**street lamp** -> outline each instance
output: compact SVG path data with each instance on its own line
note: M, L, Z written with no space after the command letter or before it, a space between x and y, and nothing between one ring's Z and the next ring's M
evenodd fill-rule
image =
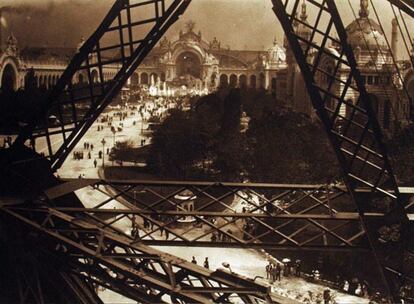
M105 152L104 154L105 148L105 146L106 142L104 138L103 138L101 142L103 147L102 152L102 167L105 167L104 158Z

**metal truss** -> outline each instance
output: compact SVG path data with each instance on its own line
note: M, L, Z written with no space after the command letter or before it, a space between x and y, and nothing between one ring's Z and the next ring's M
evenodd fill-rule
M21 132L14 145L21 145L30 140L30 145L35 149L36 139L45 141L47 145L47 157L51 160L54 171L60 167L70 152L105 108L119 92L124 84L163 35L185 10L192 0L117 0L101 24L91 37L82 45L44 103L40 117L33 117L32 122ZM104 70L109 70L111 76L105 76ZM51 120L52 115L58 119Z
M390 300L398 302L401 290L414 272L413 249L407 212L412 212L413 206L401 197L389 162L381 131L360 74L339 13L334 0L306 0L313 13L313 20L305 21L296 16L301 0L272 0L275 12L281 23L303 76L314 107L326 130L344 172L346 187L221 184L82 180L69 182L47 191L48 205L1 206L0 210L38 232L38 237L53 240L53 246L38 245L67 263L67 284L79 290L82 282L98 284L142 303L169 302L178 303L231 302L255 303L272 301L265 287L225 271L212 272L151 248L146 245L187 245L326 250L372 250L382 274ZM37 140L45 140L52 169L57 169L103 110L118 93L124 84L166 31L186 9L191 0L117 0L97 30L80 48L44 104L40 117L35 117L14 142L17 147L29 143L35 149ZM84 208L64 208L54 204L59 197L92 186L95 193L102 193L104 199ZM388 0L412 17L412 3L407 0ZM42 303L36 284L28 281L32 299ZM309 37L303 37L295 31L297 25L309 30ZM330 72L321 65L326 59L334 62L335 68ZM193 192L189 199L177 201L177 196L187 190ZM126 209L112 209L115 198ZM323 84L317 82L320 74L330 80ZM117 71L113 77L105 77L105 70ZM192 196L196 197L194 208L188 208ZM58 118L52 122L49 118L53 115ZM333 51L332 45L341 45Z
M42 249L57 256L67 268L67 275L76 275L84 280L110 289L140 303L275 303L271 296L267 287L245 278L224 270L211 271L168 254L159 251L135 241L110 227L101 227L90 221L91 217L85 216L88 214L74 216L51 208L39 206L39 208L3 206L0 210L28 226L34 232L40 232L35 241L42 245ZM274 295L277 302L281 299ZM49 244L48 248L45 243Z
M388 0L391 4L395 5L395 6L403 11L411 17L414 18L414 5L413 1L409 0Z
M389 297L395 302L399 301L401 288L414 272L411 252L413 245L409 237L409 222L406 211L410 206L400 195L387 155L386 148L382 140L382 133L357 66L353 51L347 40L347 34L334 0L310 0L304 1L313 13L310 20L299 18L297 12L303 2L299 0L290 1L273 0L274 10L285 32L292 51L301 70L313 105L328 134L342 168L349 193L355 202L363 223L372 249L382 273ZM323 60L334 62L334 69L330 71L323 67ZM367 187L370 192L362 195L355 190L359 187ZM308 31L309 35L305 36L296 31L297 26ZM328 83L321 83L316 80L322 74L328 79ZM371 217L370 212L384 213L377 218ZM341 114L345 108L346 115Z
M74 191L84 198L84 205L88 208L54 208L58 210L76 216L86 216L98 227L110 227L141 243L150 245L220 247L313 250L351 251L368 250L369 246L359 217L346 190L342 186L326 185L284 185L193 182L189 183L182 182L79 180L66 180L67 183L50 189L46 193L52 200ZM94 195L88 198L82 195L92 191ZM188 196L183 199L176 199L184 194ZM373 218L383 215L372 213Z

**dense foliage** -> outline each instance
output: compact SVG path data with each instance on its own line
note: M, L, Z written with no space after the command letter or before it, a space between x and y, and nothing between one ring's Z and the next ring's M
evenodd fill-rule
M242 92L232 89L228 94L219 93L200 98L193 102L192 112L172 111L155 133L149 155L148 164L153 171L165 176L188 179L214 179L239 181L247 177L250 181L261 182L309 183L331 181L339 172L331 149L321 128L307 117L287 110L275 103L274 99L260 92ZM250 118L249 129L244 133L240 132L240 119L243 109Z

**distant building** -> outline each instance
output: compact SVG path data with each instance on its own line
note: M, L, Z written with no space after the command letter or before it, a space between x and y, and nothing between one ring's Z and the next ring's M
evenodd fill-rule
M131 78L131 85L138 85L159 86L162 91L164 81L168 88L177 88L184 86L190 90L211 92L223 85L232 87L265 89L276 94L285 84L277 81L283 78L278 77L278 73L286 69L285 50L274 41L273 46L266 51L240 50L233 50L228 47L222 47L222 43L215 38L209 42L204 39L200 30L196 33L194 29L195 24L191 21L187 23L185 31L180 31L179 36L176 40L171 41L165 36L146 58Z
M4 89L6 88L16 90L25 87L27 78L30 73L34 78L34 85L39 88L51 89L54 86L69 64L71 59L82 45L85 39L82 39L77 48L70 48L32 47L19 50L17 39L11 34L8 38L4 47L0 46L0 88ZM119 69L118 65L106 65L103 69L103 73L104 79L109 79L115 76ZM88 78L87 72L77 73L74 77L74 83L79 83L86 82ZM92 81L97 81L98 77L98 68L93 68L91 74ZM94 59L93 57L89 60L93 63Z
M414 72L410 62L398 62L399 69L403 75L405 89L402 82L398 81L397 70L393 59L397 54L398 31L396 21L392 21L391 51L388 47L388 43L380 25L369 17L368 1L362 0L358 18L346 27L349 42L354 51L355 56L367 90L370 95L373 107L382 128L386 131L392 131L394 122L399 122L403 125L413 121L414 116L412 99L414 95ZM285 42L287 56L286 89L286 105L295 111L303 113L313 118L316 117L299 68L288 44ZM330 80L327 74L333 74L337 62L329 56L322 56L320 67L321 71L316 72L315 77L319 85L327 88ZM300 22L294 25L296 33L308 41L310 39L311 29L305 25L308 19L305 1L301 6ZM340 66L336 74L345 84L348 73L345 66ZM341 45L331 45L325 50L340 56L341 50ZM358 98L350 89L345 97L347 101L354 104ZM339 113L344 116L348 115L346 106L342 106ZM339 94L344 84L330 89ZM314 53L310 52L308 61L312 62L315 58ZM333 108L335 105L333 101L328 99L327 106ZM411 96L411 104L406 92L406 88Z
M146 87L151 95L187 94L191 93L200 94L212 92L220 86L263 89L294 111L304 113L312 118L316 117L299 68L285 38L283 47L276 42L267 50L234 50L223 46L216 38L207 42L200 31L195 32L195 23L190 21L173 41L164 36L129 79L127 87L131 88ZM392 131L395 121L405 124L414 121L414 72L411 61L398 61L398 71L392 58L397 59L398 31L396 20L392 21L391 53L386 38L380 26L369 17L368 1L362 0L358 19L349 24L346 29L367 89L373 103L374 110L383 129ZM25 86L26 79L30 73L37 87L50 88L54 86L73 56L81 46L84 40L80 42L78 48L27 48L19 51L17 39L11 34L4 47L0 46L0 81L1 88L9 87L15 90ZM322 56L321 70L315 74L318 83L328 86L330 80L323 71L329 74L334 70L336 63L330 56ZM306 2L301 6L300 21L293 27L302 38L310 39L311 29L305 25L308 21ZM74 77L74 83L86 82L90 76L93 82L98 81L98 68L94 68L90 75L78 72ZM113 78L120 68L118 65L104 65L103 74L104 80ZM329 45L325 51L337 54L341 52L341 45ZM339 67L337 74L342 80L346 80L347 72L343 67ZM349 92L346 97L349 103L355 103L358 97ZM343 116L349 115L345 106L339 110ZM308 59L311 63L315 55L310 51ZM399 81L397 71L401 72L404 82ZM328 106L334 106L333 101L327 100ZM91 57L89 62L93 62L97 58ZM411 97L407 98L406 91ZM341 87L335 88L339 92Z
M285 51L275 42L267 51L237 50L222 47L221 43L215 38L209 42L203 39L201 32L195 33L194 28L195 24L191 21L187 23L185 31L180 31L179 37L172 42L165 36L150 53L132 76L128 83L131 87L138 86L146 86L157 93L163 91L180 89L184 86L187 92L211 92L221 85L227 85L231 87L266 89L276 95L276 92L282 92L285 85L284 78L278 75L286 70ZM23 50L19 50L16 38L11 34L4 49L0 49L0 71L1 87L9 87L15 90L24 86L26 76L31 69L34 73L36 86L47 88L53 87L78 49L72 48L27 48ZM113 77L120 67L113 65L105 65L104 72L105 79ZM88 75L79 73L74 78L75 83L87 81ZM98 68L92 71L93 82L98 78ZM83 39L78 47L83 44Z

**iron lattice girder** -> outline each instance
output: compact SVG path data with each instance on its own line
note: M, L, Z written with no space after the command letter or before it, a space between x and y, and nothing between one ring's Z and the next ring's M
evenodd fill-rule
M400 288L404 285L404 280L409 278L413 263L410 259L409 229L409 222L405 208L410 206L400 195L387 155L381 130L371 105L370 99L364 85L351 47L347 41L347 34L334 0L307 0L306 2L313 13L306 21L297 16L298 7L302 4L300 0L291 1L273 0L274 11L281 23L293 53L301 70L313 105L327 132L345 176L345 181L350 194L356 204L371 246L388 288L388 292L394 301L398 301ZM374 221L366 214L372 209L385 211L381 219ZM354 190L359 187L368 187L371 191L369 199ZM327 59L335 66L329 72L323 64ZM308 34L296 31L297 25L308 29ZM321 75L328 79L328 82L319 81ZM395 231L394 238L387 235L391 231ZM341 46L333 51L335 45ZM347 101L351 98L357 101ZM342 114L345 109L346 115Z
M46 209L16 208L1 207L2 211L54 240L56 246L48 249L64 258L73 272L103 286L111 289L135 300L149 303L181 300L187 303L210 303L219 300L224 303L230 299L236 299L240 303L272 303L267 287L229 272L218 270L213 272L173 256L154 249L116 233L107 228L100 228L80 217L74 217L51 208Z
M389 2L397 7L407 14L412 18L414 18L414 2L411 0L388 0Z
M99 27L92 35L80 48L48 97L43 106L40 117L34 117L27 127L20 133L14 145L21 145L30 139L30 143L35 150L36 139L44 140L47 146L47 156L52 162L52 166L54 170L58 169L75 146L102 112L119 92L128 79L167 30L187 8L191 0L117 0ZM106 76L105 69L117 70L114 77ZM84 82L74 80L81 74ZM57 121L51 121L50 115L58 117Z
M50 189L45 193L52 199L71 191L75 191L84 198L84 204L89 208L56 208L75 216L86 215L99 227L110 227L118 233L122 233L130 237L130 232L133 227L137 227L140 241L147 244L163 245L229 247L319 250L367 250L367 243L359 215L350 203L350 198L343 187L330 185L285 185L187 182L147 181L113 181L68 179L66 184ZM196 197L191 210L182 206L188 202L176 200L177 194L190 191ZM182 224L188 216L195 217L191 224ZM92 189L96 193L91 197L83 196ZM370 213L371 218L381 217L382 213ZM118 210L112 209L116 200Z

